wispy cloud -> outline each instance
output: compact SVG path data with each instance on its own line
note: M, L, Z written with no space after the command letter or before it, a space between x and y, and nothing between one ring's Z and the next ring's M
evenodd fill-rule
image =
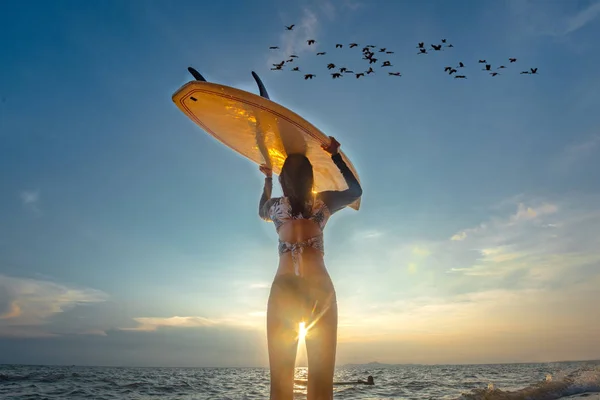
M246 329L262 330L266 314L264 311L253 311L244 314L226 315L216 318L209 318L198 316L184 316L162 317L137 317L132 319L138 324L136 327L124 327L119 329L125 331L155 331L162 328L188 328L211 327L223 327L241 329L248 328Z
M121 330L138 331L154 331L162 327L177 327L181 328L202 327L206 327L213 326L219 323L217 320L213 320L206 318L194 316L183 317L177 316L164 318L150 317L145 317L133 318L139 325L133 328L121 328Z
M564 34L568 34L576 31L582 28L591 22L597 19L600 15L600 1L597 1L575 15L567 18L565 24Z
M583 28L589 24L597 20L600 15L600 1L592 2L589 6L574 13L569 14L561 7L569 3L562 3L542 2L530 0L514 0L509 3L514 12L525 22L528 30L533 33L540 35L559 37L565 37Z
M522 221L532 220L547 214L551 214L557 212L557 206L553 204L543 203L536 206L528 206L523 203L519 203L516 212L513 214L505 221L498 219L492 219L491 221L482 223L476 227L466 229L455 234L449 239L452 241L463 241L468 238L470 234L479 233L484 231L492 226L498 227L499 226L508 226L513 225Z
M299 56L304 53L313 52L318 48L319 19L316 13L307 7L303 7L302 16L295 25L292 31L283 30L276 45L279 49L271 51L267 60L269 67L276 63L289 59L290 55L294 54ZM318 42L310 46L306 43L308 39L313 39Z
M266 289L270 288L270 284L266 282L260 282L256 283L251 283L249 286L250 289Z
M79 305L103 302L108 299L108 295L100 291L87 288L75 288L49 281L5 276L0 274L0 336L46 336L54 333L45 330L44 326L56 315L69 310Z
M342 0L342 5L347 8L353 11L355 11L363 7L364 7L365 4L361 2L353 0Z
M39 215L40 211L38 206L40 198L39 191L22 191L19 195L23 205L31 210Z
M600 133L596 133L587 137L582 141L568 145L558 159L558 167L563 171L567 170L574 166L583 162L590 158L595 153L600 149Z

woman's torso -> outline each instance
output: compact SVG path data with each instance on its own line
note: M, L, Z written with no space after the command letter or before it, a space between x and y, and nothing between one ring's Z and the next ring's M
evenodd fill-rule
M270 216L274 223L277 230L280 242L292 244L305 242L313 238L322 240L323 230L330 215L326 205L316 198L308 208L308 215L292 216L291 206L287 198L283 197L272 207ZM280 254L279 265L276 275L293 274L308 277L329 277L324 261L322 250L312 246L303 246L302 251L297 253L296 262L291 251Z

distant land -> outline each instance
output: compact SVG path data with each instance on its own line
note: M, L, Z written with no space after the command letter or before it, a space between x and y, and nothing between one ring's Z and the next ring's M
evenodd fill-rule
M460 365L503 365L526 364L555 364L578 363L586 363L584 362L596 363L600 362L600 360L593 360L567 360L557 361L541 362L537 361L529 362L516 362L498 363L482 364L484 363L472 364L467 363L465 364L445 364L447 363L436 364L405 363L390 364L377 362L361 363L349 363L341 365L340 367L375 367L373 368L382 367L407 366L437 366Z
M351 363L343 364L342 367L378 367L399 366L406 366L425 365L423 364L408 363L390 364L375 362L370 362L368 363Z

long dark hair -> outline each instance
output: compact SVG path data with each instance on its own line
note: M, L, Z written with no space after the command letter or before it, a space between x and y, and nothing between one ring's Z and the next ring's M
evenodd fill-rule
M314 180L313 173L313 169L312 165L307 157L301 154L289 154L286 159L282 167L279 177L279 181L281 185L284 196L288 198L290 202L292 210L292 216L302 214L306 217L310 211L306 208L306 203L312 200L312 192Z

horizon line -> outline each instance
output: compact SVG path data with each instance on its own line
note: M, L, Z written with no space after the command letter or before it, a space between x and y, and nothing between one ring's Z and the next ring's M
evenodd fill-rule
M474 366L497 365L513 365L536 364L571 363L600 362L600 359L586 359L584 360L539 361L519 362L480 363L382 363L375 361L364 363L347 363L336 365L336 368L348 366L367 366L372 365L395 366ZM147 366L125 365L97 365L75 364L38 364L16 363L4 363L0 362L0 366L17 366L40 367L77 367L100 368L161 368L184 369L224 369L235 368L258 369L269 369L269 366ZM294 368L308 368L308 366L297 366Z

